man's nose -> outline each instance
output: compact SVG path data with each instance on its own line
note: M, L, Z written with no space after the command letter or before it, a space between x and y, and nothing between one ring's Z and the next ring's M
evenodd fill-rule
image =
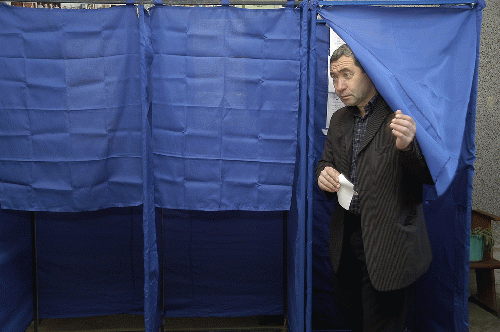
M346 86L345 81L341 79L338 79L335 83L334 85L336 90L338 91L342 91L345 90Z

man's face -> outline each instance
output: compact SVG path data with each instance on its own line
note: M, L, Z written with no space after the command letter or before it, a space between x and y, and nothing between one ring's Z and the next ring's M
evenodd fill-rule
M376 93L376 89L367 74L359 67L355 65L353 60L351 57L341 56L338 60L331 63L330 70L330 74L333 80L336 94L346 106L356 106L364 108L364 107Z

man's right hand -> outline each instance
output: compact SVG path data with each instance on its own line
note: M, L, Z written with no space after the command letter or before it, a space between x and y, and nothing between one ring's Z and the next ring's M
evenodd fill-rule
M333 193L338 191L340 187L339 178L340 173L337 170L330 166L326 166L321 172L318 178L318 186L324 191L331 192Z

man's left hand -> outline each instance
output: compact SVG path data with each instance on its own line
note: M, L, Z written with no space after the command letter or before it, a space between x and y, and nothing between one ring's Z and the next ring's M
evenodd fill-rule
M397 110L394 117L391 122L390 126L392 130L392 134L396 137L396 148L400 150L405 150L409 149L409 145L413 140L415 136L416 130L416 126L415 122L411 116L403 114L401 110Z

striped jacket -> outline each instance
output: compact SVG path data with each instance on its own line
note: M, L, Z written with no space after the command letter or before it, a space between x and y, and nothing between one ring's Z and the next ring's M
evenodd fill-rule
M433 184L425 161L416 142L412 143L410 151L400 151L396 149L394 137L389 126L393 113L382 97L377 99L357 158L358 188L361 210L361 224L367 268L372 283L377 290L384 291L399 289L408 286L418 279L429 267L432 257L431 249L423 214L422 203L422 187L424 183ZM352 141L354 120L353 109L349 107L344 107L333 114L322 157L316 169L317 178L325 166L331 166L347 176L350 172L352 153ZM330 234L330 254L333 267L336 272L340 259L343 236L343 223L344 211L335 198L335 208L331 219ZM334 198L336 194L326 193L329 198Z

